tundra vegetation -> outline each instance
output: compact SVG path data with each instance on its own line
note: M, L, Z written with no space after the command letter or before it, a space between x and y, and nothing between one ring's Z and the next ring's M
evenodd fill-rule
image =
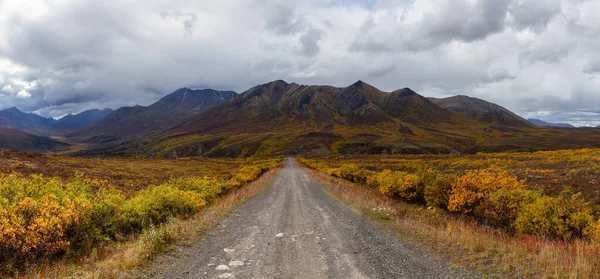
M338 178L363 185L375 191L385 199L407 205L386 211L399 213L399 219L411 219L420 221L430 230L419 236L439 244L446 242L450 246L458 245L470 251L453 256L478 254L478 260L470 261L484 265L494 265L496 269L528 276L583 278L598 278L600 274L600 201L598 182L600 175L600 149L581 149L556 151L500 153L482 153L475 155L366 155L315 157L304 157L299 160L308 167ZM381 210L380 206L364 199L376 199L370 196L356 194L354 202ZM436 230L441 233L432 236L431 232ZM418 216L409 216L408 212Z
M277 166L279 159L180 159L176 160L158 159L92 159L69 157L36 155L4 151L0 155L0 251L0 274L15 275L31 267L57 259L84 257L98 248L116 242L124 241L138 235L154 238L158 241L165 240L156 236L156 228L172 222L174 218L188 218L204 210L222 196L256 179L264 172Z

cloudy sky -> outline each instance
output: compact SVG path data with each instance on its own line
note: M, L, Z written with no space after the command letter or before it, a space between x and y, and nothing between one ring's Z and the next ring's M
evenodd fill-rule
M54 117L91 108L117 107L136 104L147 105L180 87L230 89L241 92L252 86L278 79L305 84L322 84L346 86L360 79L386 91L409 87L423 95L440 97L461 94L477 97L500 104L524 116L583 125L600 125L600 0L417 0L221 0L217 1L149 0L98 1L86 0L0 0L0 108L15 106L23 110Z

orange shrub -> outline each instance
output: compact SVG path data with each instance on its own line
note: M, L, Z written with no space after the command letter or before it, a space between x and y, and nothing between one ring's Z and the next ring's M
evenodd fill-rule
M49 194L37 200L27 197L0 211L0 250L14 259L23 259L25 262L15 264L26 264L41 258L67 251L70 245L67 233L69 228L78 224L83 216L90 210L90 205L87 201L67 199L61 202L56 196Z
M486 170L478 170L476 171L469 171L464 175L459 177L452 185L452 191L449 200L448 209L453 212L466 213L464 214L472 213L475 208L484 200L485 196L497 190L502 188L510 190L513 189L525 189L525 183L510 175L505 171L497 172L493 172Z

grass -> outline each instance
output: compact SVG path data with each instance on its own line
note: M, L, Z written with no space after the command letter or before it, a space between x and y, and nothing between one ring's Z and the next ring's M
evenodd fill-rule
M409 204L383 196L376 188L336 178L309 168L303 167L315 179L326 186L332 194L371 218L388 224L404 238L421 244L450 258L458 265L501 277L571 278L598 278L600 274L600 245L595 242L580 240L570 242L541 239L534 237L519 238L500 230L482 225L469 218L454 215L438 209Z
M132 237L125 241L113 243L106 246L97 248L75 259L66 259L55 261L48 261L29 269L23 276L30 278L62 278L66 277L77 278L119 278L137 268L143 267L156 257L168 250L175 244L192 241L204 231L212 226L227 214L232 207L244 201L262 191L275 175L278 170L269 170L254 181L223 196L199 214L186 219L182 218L172 218L162 225L149 227L140 234Z

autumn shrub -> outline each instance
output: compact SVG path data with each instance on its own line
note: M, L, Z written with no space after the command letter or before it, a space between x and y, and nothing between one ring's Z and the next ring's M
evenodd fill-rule
M414 201L425 204L425 189L435 187L439 180L441 175L438 171L432 169L426 168L420 168L415 174L418 178L417 183L415 187L415 194Z
M373 176L369 181L378 187L380 192L385 195L391 197L396 197L408 201L414 201L417 195L416 193L416 189L419 179L417 175L402 172L387 170L385 170Z
M590 227L588 231L588 234L591 238L593 240L596 242L600 243L600 220L595 221Z
M0 263L9 266L20 267L50 256L63 253L69 250L72 236L69 232L80 224L92 210L86 194L77 192L73 185L82 184L83 189L89 188L88 182L77 178L74 182L62 184L56 179L45 180L40 176L33 176L29 181L17 175L0 175L0 254L7 256L0 259Z
M555 238L569 240L582 237L585 235L594 234L594 220L589 207L582 198L580 193L576 194L572 194L569 192L563 192L559 197L541 196L531 203L524 206L520 211L514 223L514 226L517 232L524 235L535 235L541 237Z
M458 177L452 184L452 189L448 205L448 209L452 212L470 214L490 193L503 188L508 190L525 188L525 183L503 171L498 172L486 170L478 170L474 171L470 171L463 175Z
M443 209L447 210L451 192L452 190L452 184L457 178L453 175L438 175L438 176L434 183L429 184L425 186L424 193L424 197L425 203L429 206L437 207Z
M164 222L170 217L179 215L186 216L196 213L205 207L206 203L197 192L181 190L166 184L147 188L139 192L133 197L125 201L123 205L123 212L124 222L121 226L120 231L126 233L139 233L146 227Z
M512 223L516 220L517 216L524 206L529 204L536 200L541 195L537 192L519 188L517 189L501 188L486 194L480 203L475 208L473 213L480 221L492 226L508 229L511 229Z
M167 184L178 189L186 191L192 191L198 194L204 200L208 202L212 201L224 192L227 181L213 177L206 177L183 177L171 179ZM236 185L242 182L240 181L236 181Z

